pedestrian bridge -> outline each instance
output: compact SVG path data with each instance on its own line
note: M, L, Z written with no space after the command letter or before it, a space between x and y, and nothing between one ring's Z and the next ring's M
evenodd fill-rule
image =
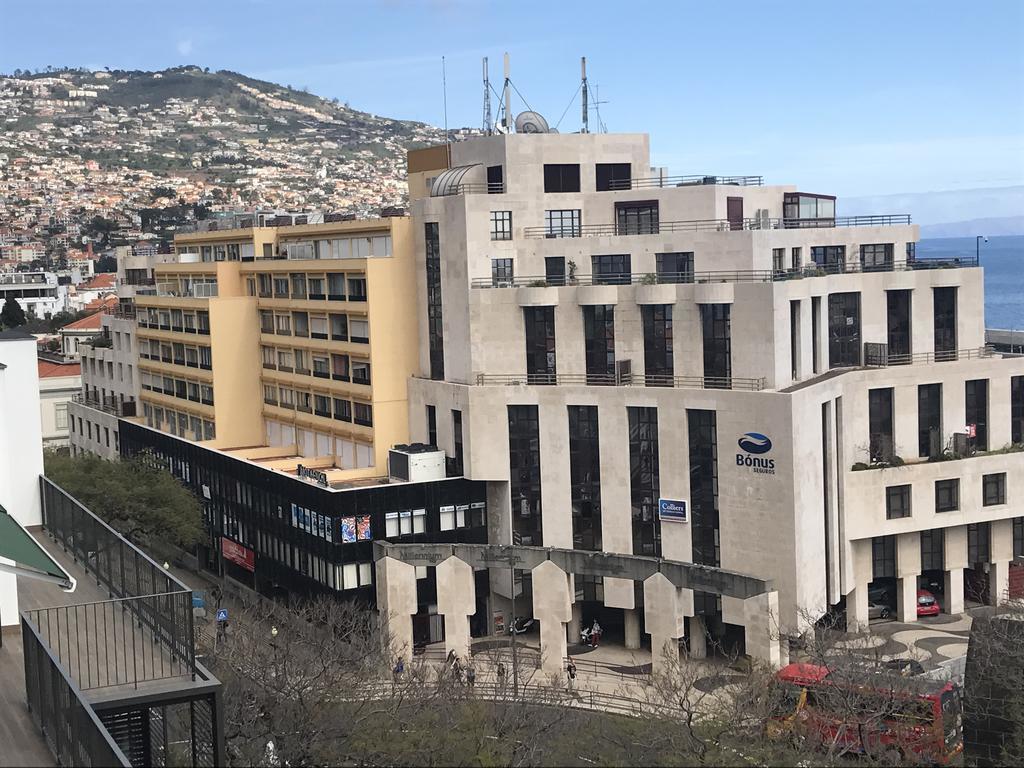
M748 655L773 665L781 662L778 626L778 595L770 581L716 567L637 555L530 546L450 543L440 544L418 543L403 544L374 541L377 587L377 603L396 656L411 659L413 642L412 617L417 611L415 567L432 566L436 568L438 613L444 616L446 650L460 656L468 655L470 642L469 617L476 612L474 569L509 568L531 572L534 586L533 613L540 626L541 667L544 672L559 672L567 652L566 624L572 620L572 594L569 575L598 576L643 582L645 628L651 639L653 671L660 671L684 634L681 590L690 589L743 600Z

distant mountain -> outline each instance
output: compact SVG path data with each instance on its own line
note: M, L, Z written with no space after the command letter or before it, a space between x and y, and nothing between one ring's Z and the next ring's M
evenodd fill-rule
M110 70L57 70L0 77L0 228L9 227L22 241L59 239L63 247L81 247L83 237L95 237L95 227L86 226L99 216L128 240L150 232L147 222L162 221L161 238L172 236L174 223L211 210L253 206L311 208L365 214L406 202L405 153L408 148L443 142L444 131L426 124L378 116L299 90L225 71L211 72L192 65L155 72Z
M911 213L913 222L924 226L985 220L1020 219L1024 208L1024 185L894 194L863 197L840 198L837 205L840 215L854 215L896 213ZM1004 231L997 234L1024 234L1024 229L1018 228L1012 232ZM966 232L968 236L979 232Z
M990 237L1020 235L1024 235L1024 215L1012 216L983 218L939 224L923 225L920 229L922 238L973 237L979 235L984 235Z

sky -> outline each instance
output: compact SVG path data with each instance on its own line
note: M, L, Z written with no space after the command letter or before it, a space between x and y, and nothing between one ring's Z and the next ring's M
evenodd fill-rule
M591 85L599 96L600 118L611 132L649 132L653 163L675 174L763 175L768 183L796 183L802 190L856 197L1024 185L1024 2L1020 0L956 0L725 2L698 0L608 2L561 0L376 0L175 0L169 4L138 0L0 0L0 71L62 65L154 70L186 63L235 71L347 101L352 107L387 116L445 124L441 56L445 57L448 126L479 126L482 121L481 58L489 57L492 80L500 91L503 52L511 55L511 80L524 99L513 97L513 112L531 106L567 133L580 128L579 57L586 55ZM965 209L964 219L988 213Z

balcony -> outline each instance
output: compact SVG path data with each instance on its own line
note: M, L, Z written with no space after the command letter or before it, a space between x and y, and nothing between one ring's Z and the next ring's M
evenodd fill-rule
M577 224L561 227L538 226L524 228L524 237L534 239L576 238L587 237L645 235L654 235L677 232L725 231L752 231L809 228L808 227L823 228L871 226L908 225L912 222L910 214L888 214L830 218L826 219L789 219L765 217L737 219L714 219L655 222L645 225L611 223L607 224Z
M730 282L778 282L829 275L978 267L978 259L973 255L961 257L896 260L879 263L862 263L858 260L825 264L809 264L799 269L767 270L723 270L698 272L610 274L573 276L524 276L474 279L471 283L472 288L554 287L600 285L659 285Z
M617 191L635 189L666 188L677 187L711 185L763 186L763 176L722 176L700 175L685 175L683 176L665 176L629 179L613 179L609 181L608 191Z
M887 344L866 342L864 346L864 367L885 367L920 364L928 364L955 361L987 359L996 355L994 347L990 345L974 348L933 352L924 352L908 354L889 354Z
M136 416L136 401L121 401L112 397L107 397L103 398L81 393L77 393L72 397L73 402L119 417L132 417Z
M515 386L530 385L553 386L621 386L702 389L725 389L751 391L763 391L767 386L766 378L731 377L727 378L692 376L593 374L580 373L564 374L549 374L545 373L527 374L490 374L478 373L475 380L475 386Z

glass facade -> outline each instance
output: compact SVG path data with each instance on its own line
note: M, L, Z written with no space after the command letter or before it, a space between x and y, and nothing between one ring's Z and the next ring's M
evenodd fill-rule
M705 565L720 566L720 548L718 490L717 422L716 411L687 409L689 474L690 484L692 562ZM698 615L715 614L719 610L715 594L694 591L694 608Z
M699 304L702 326L703 359L704 371L704 386L708 388L731 388L731 304Z
M587 383L591 385L610 384L615 383L615 352L614 305L588 305L583 307L583 318Z
M944 569L944 529L935 529L920 532L921 558L921 567L923 571L934 570L940 571Z
M985 451L989 449L987 422L988 418L988 379L983 379L965 381L965 420L967 425L974 425L975 430L974 447L978 450Z
M938 361L955 359L957 347L957 287L939 287L933 289L934 335L934 347L935 359Z
M519 534L523 545L543 546L538 409L537 405L511 405L507 407L508 417L510 469L510 491L513 531Z
M430 379L435 380L444 380L444 372L443 308L442 304L441 263L439 237L439 224L435 222L425 222L427 306L427 323L430 367Z
M556 363L554 307L550 306L541 307L524 307L524 316L527 374L527 381L532 384L556 384Z
M658 502L660 494L658 426L657 407L627 407L630 457L630 481L633 553L638 555L661 556L661 534L658 516Z
M911 315L911 290L888 290L886 294L887 302L887 332L888 360L889 364L909 363L912 352Z
M829 368L858 366L861 362L861 297L859 292L829 294L828 299Z
M919 384L918 391L918 443L919 457L927 457L940 454L943 450L942 437L942 384Z
M869 451L871 462L890 462L894 455L893 424L893 388L869 389Z
M1024 443L1024 376L1013 376L1011 379L1010 395L1011 399L1011 441L1015 444L1019 444Z
M631 281L631 256L627 254L612 254L610 255L595 255L591 256L592 266L592 277L594 284L613 285L628 285Z
M890 534L889 536L873 537L872 542L872 569L873 579L886 578L892 578L896 576L896 537Z
M672 386L674 379L673 337L673 304L665 305L641 305L644 346L644 369L647 386Z
M570 475L571 506L573 529L573 548L578 549L598 551L602 549L600 463L598 412L597 406L568 406Z
M616 235L644 234L657 234L659 230L659 205L657 201L629 201L615 204L616 222Z
M656 253L656 278L658 283L692 283L694 279L694 256L693 252Z

